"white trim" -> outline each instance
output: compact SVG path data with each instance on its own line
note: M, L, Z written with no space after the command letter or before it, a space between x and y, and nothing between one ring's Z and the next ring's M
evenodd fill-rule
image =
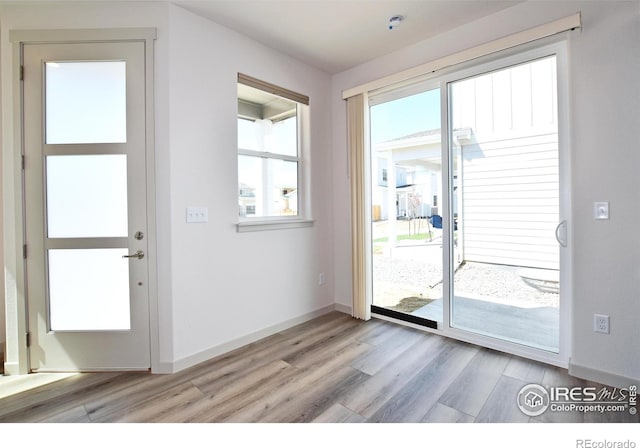
M309 227L313 225L311 206L310 157L310 117L308 104L298 103L296 109L297 156L292 156L275 153L245 149L238 147L236 151L236 159L240 156L255 157L293 162L297 163L297 214L288 216L262 216L252 217L240 216L236 225L238 233L253 231L273 230L304 227ZM240 177L238 172L236 180L239 193L240 187Z
M581 27L581 13L576 14L542 25L517 33L506 36L420 65L343 91L342 98L346 99L359 94L368 92L450 67L501 51L560 33Z
M352 307L350 306L339 303L335 303L334 306L335 311L343 313L350 315L352 315Z
M607 385L614 387L627 388L631 385L640 385L640 379L636 379L629 377L608 372L576 364L570 360L568 368L569 375Z
M312 227L314 223L314 220L301 219L289 220L282 219L280 220L275 220L271 221L267 220L253 221L244 221L236 224L238 234L239 233L272 230L288 229L295 228Z
M567 49L568 43L556 43L551 46L556 52L557 92L558 134L559 179L560 210L559 223L566 219L567 225L567 243L565 247L559 244L560 258L560 284L559 351L558 355L563 361L570 362L573 344L572 338L573 332L573 236L572 181L571 161L572 157L569 86L569 66Z
M212 359L218 356L226 353L284 330L316 318L329 313L335 310L335 305L331 304L296 317L232 340L179 359L171 363L162 363L163 373L174 373L195 365Z
M453 220L453 199L452 195L453 189L453 164L450 155L450 134L449 125L452 121L447 79L440 79L440 96L441 130L442 196L442 210L443 266L443 280L442 284L443 302L443 309L442 322L438 322L438 329L442 331L445 336L449 336L451 317L452 284L455 272L451 272L452 265L451 261L454 256L453 232L450 228L450 224Z
M156 169L155 130L155 42L157 32L155 28L148 33L153 35L145 40L146 104L146 144L147 220L148 280L150 349L151 373L160 368L160 343L159 314L157 256L158 249L157 238Z
M4 365L4 376L23 375L27 374L29 372L24 372L20 371L20 369L21 365L17 362L9 362L5 360Z
M163 361L159 361L153 365L151 372L153 374L170 374L174 373L174 366L172 362Z
M20 375L29 373L28 352L26 342L27 321L25 287L25 265L22 253L24 220L23 216L21 159L22 151L22 106L22 94L19 70L21 63L21 44L15 41L12 46L11 68L12 78L10 82L12 97L11 118L3 116L3 144L2 150L3 160L4 264L5 280L6 330L4 375ZM4 128L12 120L12 127Z
M300 156L292 156L276 153L275 153L238 148L238 155L243 155L247 156L263 158L268 159L276 159L293 162L300 163Z
M157 39L157 30L154 28L111 28L109 29L75 29L25 30L9 30L9 40L13 43L28 43L32 44L41 43L97 42L108 41L122 41L143 40L147 41Z
M22 88L19 74L23 44L41 43L106 42L145 41L146 124L147 164L147 189L154 188L147 193L147 224L149 256L149 303L151 367L159 366L159 335L157 294L156 231L154 120L154 60L153 42L157 37L157 30L153 28L114 28L106 29L32 30L9 30L9 40L12 44L12 75L11 85L12 101L12 118L3 120L3 124L12 121L12 128L3 130L2 154L3 160L3 209L5 218L4 227L4 270L14 274L5 284L5 298L7 306L12 308L13 314L6 313L7 329L5 375L16 375L27 374L30 369L26 342L27 318L25 288L25 265L22 255L22 247L24 239L23 199L21 157L23 152L22 127ZM13 221L6 220L12 215Z

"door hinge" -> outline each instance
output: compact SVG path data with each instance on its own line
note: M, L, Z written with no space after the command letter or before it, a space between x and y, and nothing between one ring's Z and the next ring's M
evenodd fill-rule
M27 257L27 244L24 244L23 247L23 258L26 259Z
M22 170L25 170L26 163L25 159L25 155L22 155L21 158L21 166Z
M20 81L23 81L24 79L24 67L22 64L20 67Z
M26 334L26 343L27 347L30 347L31 345L31 334L32 333L28 332Z

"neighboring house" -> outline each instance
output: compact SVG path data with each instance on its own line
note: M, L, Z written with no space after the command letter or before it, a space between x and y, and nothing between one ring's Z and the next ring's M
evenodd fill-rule
M282 210L284 215L293 215L297 214L298 208L298 203L297 190L290 188L284 188L280 190L276 188L272 196L278 205L275 209ZM241 217L250 217L256 215L256 189L245 184L241 183L239 187L239 212Z
M256 201L255 188L249 186L245 184L241 183L239 187L239 198L240 216L250 216L255 215L256 211Z
M454 172L453 213L456 218L458 247L464 260L508 265L558 270L559 255L555 232L559 219L559 182L557 117L554 101L554 84L534 85L529 71L511 70L509 81L505 82L501 73L465 80L452 86L452 96L465 97L454 110L451 123L453 130L451 160ZM372 220L423 218L442 214L442 157L440 129L432 129L379 143L372 148ZM552 60L544 59L535 63L533 69L555 76L555 65ZM476 110L478 104L488 105L487 110ZM491 101L480 101L488 92ZM523 97L530 98L525 105Z
M289 214L294 215L298 214L298 189L293 189L291 190L283 190L283 194L284 208Z
M389 210L395 210L395 217L399 219L418 218L425 218L439 213L439 206L442 185L441 168L440 129L435 129L405 136L375 145L372 156L372 171L375 177L372 188L373 220L384 220L389 219ZM396 168L392 172L388 169L391 164Z

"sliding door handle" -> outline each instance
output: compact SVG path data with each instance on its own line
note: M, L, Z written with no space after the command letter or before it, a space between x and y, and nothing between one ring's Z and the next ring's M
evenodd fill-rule
M557 226L555 230L555 235L556 239L561 246L563 247L567 247L567 239L566 241L567 234L566 229L567 231L567 221L563 219ZM561 234L564 229L564 235Z

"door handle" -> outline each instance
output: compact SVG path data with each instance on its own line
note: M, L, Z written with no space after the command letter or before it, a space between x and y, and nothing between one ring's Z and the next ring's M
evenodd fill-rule
M567 221L563 219L557 226L555 230L555 235L556 239L558 242L562 247L567 247L566 234L566 227ZM565 234L563 239L561 236L561 229L564 228L565 230Z
M141 250L139 250L134 253L135 254L125 255L121 256L124 258L135 258L140 259L144 258L145 253Z

